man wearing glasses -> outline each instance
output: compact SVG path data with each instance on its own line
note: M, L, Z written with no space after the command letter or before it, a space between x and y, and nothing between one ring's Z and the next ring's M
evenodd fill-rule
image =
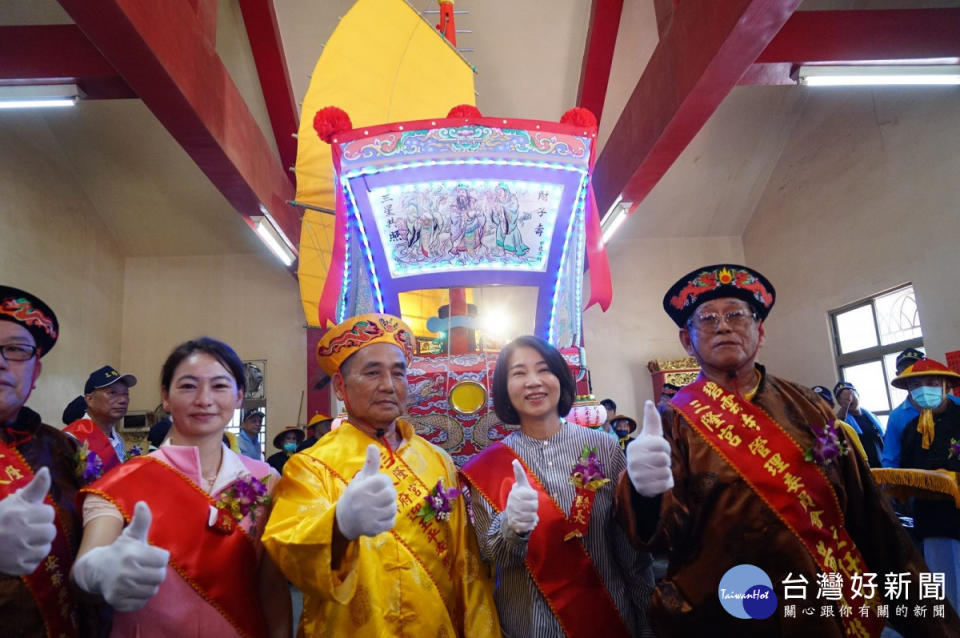
M41 423L40 415L24 406L43 368L40 359L52 349L58 337L58 322L52 310L40 299L22 290L0 285L0 623L5 635L30 637L96 635L93 628L82 623L69 586L68 575L77 549L81 529L75 503L78 480L76 470L76 443L57 429Z
M915 585L897 604L919 605L919 574L928 570L871 478L869 468L821 400L811 390L769 374L755 361L765 335L764 322L775 301L775 289L762 274L740 265L722 264L698 268L674 284L663 299L663 307L679 328L680 343L702 368L697 380L678 391L660 417L651 401L645 406L643 432L627 449L627 469L617 485L619 514L634 544L648 551L668 551L667 577L658 584L651 605L651 618L658 635L695 635L708 627L718 635L761 636L879 636L887 619L872 606L883 602L885 574L906 574ZM956 636L960 620L947 604L942 618L888 615L899 630L910 636ZM795 583L806 588L800 600L786 600L786 587ZM823 574L834 574L829 597L818 590ZM744 566L751 571L748 583L736 576ZM856 585L875 580L876 592Z

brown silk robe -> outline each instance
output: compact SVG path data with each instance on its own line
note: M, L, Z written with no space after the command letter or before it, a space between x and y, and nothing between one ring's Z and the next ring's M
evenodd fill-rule
M75 553L80 544L81 524L75 500L80 485L75 473L76 464L75 455L77 449L74 440L55 428L42 423L38 414L24 406L13 423L0 426L0 436L5 443L17 449L34 472L44 466L49 468L51 479L51 497L64 514L71 549ZM43 619L32 595L20 577L0 575L0 635L5 637L38 638L47 636ZM92 604L77 604L81 637L100 635L109 621L109 613L105 606ZM72 584L69 590L79 599L81 592Z
M817 574L822 572L802 544L734 470L669 406L663 413L664 433L671 446L675 487L660 497L644 498L635 491L625 471L621 474L617 490L617 513L632 542L640 549L669 553L668 573L655 591L649 613L658 636L695 636L707 630L710 635L836 637L844 635L837 608L833 618L820 616L822 606L831 602L818 598ZM960 636L960 621L945 599L946 619L931 619L933 600L919 601L918 572L930 571L871 477L867 464L849 444L847 453L824 468L844 513L847 529L867 563L869 572L877 572L878 595L883 595L885 572L911 572L910 600L889 601L891 624L906 636ZM806 450L815 441L809 425L820 425L834 418L825 405L811 390L766 374L762 366L756 366L763 377L752 401L765 410ZM769 575L779 602L777 611L767 620L738 619L725 612L718 599L718 585L726 570L743 563L755 564ZM784 600L783 579L801 574L808 579L806 600ZM909 618L895 618L895 605L909 604ZM926 620L913 617L913 605L926 604ZM796 618L784 618L784 604L796 604ZM814 616L804 616L802 608L815 607Z

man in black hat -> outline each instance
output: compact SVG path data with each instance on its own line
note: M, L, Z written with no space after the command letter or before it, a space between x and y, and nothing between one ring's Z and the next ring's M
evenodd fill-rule
M884 444L884 433L877 418L868 410L860 405L859 393L853 384L846 381L841 381L834 386L833 393L838 403L836 415L849 424L858 437L866 454L870 467L881 467L881 460Z
M84 388L84 398L86 405L86 412L83 417L73 422L63 431L78 440L81 444L86 443L89 449L101 459L104 473L123 462L125 458L125 444L116 429L123 420L127 412L129 404L129 389L137 384L137 377L131 374L121 374L111 366L107 365L94 371L89 375Z
M920 416L920 412L908 396L903 401L889 413L886 426L882 458L882 467L895 468L901 467L901 461L900 457L902 436L906 425ZM927 359L925 353L915 348L906 348L896 358L896 371L898 376L916 362ZM946 398L955 404L960 406L960 397L949 393Z
M760 273L735 264L702 267L680 279L665 295L663 307L678 326L681 345L700 363L700 376L679 391L661 417L652 402L645 404L642 434L626 448L627 468L617 485L618 512L633 542L641 549L670 552L667 576L658 584L650 608L657 635L698 635L707 629L718 635L761 636L878 636L887 620L868 604L864 616L858 610L866 602L881 603L883 574L901 574L918 584L920 573L929 571L870 476L870 471L824 404L811 390L770 375L755 360L764 339L764 322L775 301L775 289ZM943 618L889 617L908 636L957 635L958 616L946 605ZM837 574L835 596L817 596L818 575ZM880 573L877 591L857 594L851 584ZM785 591L793 582L804 585L802 600L786 600ZM920 605L919 588L914 586L897 604ZM822 613L808 615L795 611L809 606Z
M87 614L81 612L68 585L70 569L79 544L81 527L74 499L79 486L75 442L55 428L41 423L40 415L24 406L42 370L41 358L50 352L57 340L59 328L56 316L45 303L30 293L7 286L0 286L0 624L4 635L30 637L95 635Z
M280 451L268 457L267 462L282 475L284 466L286 462L293 454L297 452L299 446L304 440L304 432L298 427L292 426L285 428L274 437L272 445Z

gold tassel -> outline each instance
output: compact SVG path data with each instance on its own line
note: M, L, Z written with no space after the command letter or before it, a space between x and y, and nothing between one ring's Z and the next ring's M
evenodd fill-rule
M935 428L932 410L928 409L922 409L918 422L917 431L922 435L922 439L921 443L924 450L929 449L933 441Z
M889 494L900 500L905 500L912 497L929 498L938 496L952 499L956 507L960 509L960 485L957 473L945 470L923 470L903 468L876 468L871 470L874 480Z

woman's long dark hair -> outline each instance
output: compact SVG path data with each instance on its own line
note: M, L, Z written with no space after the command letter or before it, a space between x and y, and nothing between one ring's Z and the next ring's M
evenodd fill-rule
M509 361L515 351L521 347L530 347L537 351L542 357L553 375L559 379L560 395L557 411L560 416L566 416L570 410L576 395L576 385L571 371L566 361L558 350L539 337L533 336L521 336L506 345L501 351L497 361L493 379L493 389L494 409L499 419L505 424L520 425L520 417L510 400L507 387Z

